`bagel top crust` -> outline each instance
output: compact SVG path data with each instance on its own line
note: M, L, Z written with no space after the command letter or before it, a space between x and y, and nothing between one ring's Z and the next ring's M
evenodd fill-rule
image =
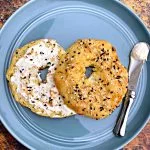
M120 62L116 50L109 42L100 40L92 39L83 39L77 41L68 49L66 54L61 56L57 69L54 76L55 83L60 93L63 97L65 104L72 108L76 113L84 115L93 118L98 119L105 118L113 112L116 107L118 107L124 96L127 90L128 80L128 74L126 69ZM93 71L89 78L85 74L87 67L91 67Z
M50 39L40 39L27 44L21 48L17 49L14 53L9 67L6 74L7 80L9 81L9 85L13 95L16 101L25 106L29 108L34 112L39 115L54 118L60 118L69 116L75 114L75 113L64 104L63 100L56 87L53 79L53 75L57 66L60 55L61 55L65 52L62 47L60 47L58 43L54 40ZM42 69L47 68L48 66L48 72L46 76L46 80L42 82L42 80L39 73L40 69Z

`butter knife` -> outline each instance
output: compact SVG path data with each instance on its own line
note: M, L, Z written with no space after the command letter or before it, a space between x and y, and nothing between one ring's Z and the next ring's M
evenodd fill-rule
M136 95L136 88L140 74L142 67L146 60L149 52L149 47L147 43L141 42L137 44L136 44L132 50L130 58L129 75L129 81L127 93L120 113L113 131L116 136L124 136L125 134L127 121L129 113L130 110Z

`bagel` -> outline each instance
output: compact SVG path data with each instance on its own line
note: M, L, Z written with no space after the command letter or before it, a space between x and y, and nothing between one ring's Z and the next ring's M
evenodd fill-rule
M72 109L78 114L84 115L95 119L99 119L104 118L111 114L120 103L125 95L127 90L128 80L128 75L127 70L121 63L118 58L116 50L109 42L101 40L91 39L83 39L77 41L66 51L67 53L61 57L56 71L54 77L55 83L59 91L63 98L66 105ZM92 67L92 73L88 78L85 74L88 67Z
M61 96L60 96L53 79L53 75L56 69L59 58L59 56L65 53L65 52L62 47L59 46L55 40L49 39L42 39L40 40L34 41L16 50L13 55L11 63L7 71L6 75L8 82L9 80L9 85L13 95L16 101L20 103L20 104L29 108L34 112L39 115L54 118L60 118L70 116L75 114L76 113L65 105ZM40 78L39 71L42 69L47 68L48 66L48 72L46 76L46 80L42 82L41 76Z

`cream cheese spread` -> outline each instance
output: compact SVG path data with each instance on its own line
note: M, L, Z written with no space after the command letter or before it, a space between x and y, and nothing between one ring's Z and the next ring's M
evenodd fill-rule
M143 42L139 42L141 43L136 44L133 49L132 52L132 56L137 60L147 60L148 55L149 51L149 48L147 44Z
M44 110L47 114L52 114L50 113L56 114L56 115L52 117L59 117L58 113L63 115L61 116L68 116L76 113L64 104L63 99L59 94L59 93L55 85L55 83L53 79L53 75L55 72L58 61L58 55L60 48L60 47L56 42L55 40L50 40L44 39L36 45L32 46L33 47L28 48L24 56L18 60L16 64L16 68L15 72L11 78L11 82L13 82L17 87L17 92L23 96L26 101L29 101L30 104L34 105L35 108L39 108ZM42 82L42 80L39 73L39 70L44 68L49 66L48 71L46 78L46 82ZM50 45L50 46L45 45L48 41Z

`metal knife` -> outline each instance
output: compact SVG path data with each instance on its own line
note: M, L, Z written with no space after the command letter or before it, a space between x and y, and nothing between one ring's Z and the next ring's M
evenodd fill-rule
M142 67L146 60L147 59L143 60L137 60L131 55L130 59L129 74L129 79L128 90L120 113L115 126L113 131L116 136L124 136L125 134L127 121L130 109L135 98L136 94L136 88L140 74ZM149 47L147 44L148 48L149 50Z

